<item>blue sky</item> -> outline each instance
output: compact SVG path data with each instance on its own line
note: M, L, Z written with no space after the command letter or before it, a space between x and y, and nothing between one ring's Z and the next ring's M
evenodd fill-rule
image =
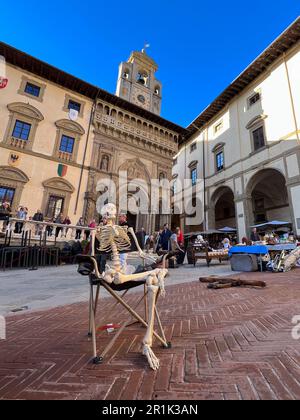
M246 2L234 0L223 1L171 0L133 1L127 0L85 0L65 0L46 2L34 0L5 2L1 5L0 32L1 40L112 93L115 93L119 62L127 60L132 50L141 50L146 40L152 45L148 53L160 66L157 76L163 83L163 99L162 116L185 127L300 14L300 0L253 0Z

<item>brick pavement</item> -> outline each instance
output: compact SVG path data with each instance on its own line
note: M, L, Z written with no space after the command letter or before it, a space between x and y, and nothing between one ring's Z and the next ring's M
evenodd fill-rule
M91 346L86 336L88 308L86 302L44 311L16 315L8 319L8 339L0 342L0 399L83 399L130 400L134 399L159 400L182 399L186 400L207 399L228 400L251 399L255 400L300 399L300 341L293 340L291 334L293 316L300 315L300 269L288 274L250 274L241 277L254 279L259 277L267 282L268 286L265 290L247 289L226 289L218 291L208 290L204 284L193 282L168 287L166 299L160 303L162 318L166 327L167 338L172 341L172 349L162 350L156 342L154 348L161 360L161 369L157 372L151 371L140 352L140 345L144 330L138 325L130 327L117 341L102 366L89 365ZM99 326L109 322L119 322L125 312L119 307L111 312L111 299L106 299L102 307ZM99 345L106 343L107 338L106 334L99 338ZM130 295L129 300L134 303L135 295Z

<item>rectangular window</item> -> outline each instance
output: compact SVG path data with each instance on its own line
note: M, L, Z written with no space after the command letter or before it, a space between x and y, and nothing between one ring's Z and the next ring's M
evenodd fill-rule
M220 171L224 169L224 151L221 151L216 154L216 165L217 171Z
M221 122L216 125L215 125L214 129L214 133L216 134L220 132L222 130L223 126L223 121L221 121Z
M79 112L77 113L80 113L81 108L81 104L76 102L72 100L69 100L68 107L69 110L71 110L71 109Z
M253 139L253 146L255 151L259 150L264 147L265 147L265 142L264 127L262 126L253 131L252 133Z
M197 183L197 170L196 168L191 171L192 186L195 186Z
M252 106L259 101L260 101L261 98L261 94L258 92L256 93L249 98L248 99L248 106L250 107Z
M67 153L72 154L74 149L75 139L71 137L64 135L62 135L59 151Z
M2 186L0 186L0 206L7 202L8 203L12 206L15 193L15 190Z
M47 212L46 217L52 219L54 219L58 217L60 213L64 212L63 211L64 205L64 198L55 196L50 196L49 199L47 208Z
M40 96L40 92L41 88L40 87L28 82L27 83L25 87L25 93L29 94L33 96L38 97Z
M173 166L176 166L178 162L178 159L177 158L173 160Z
M174 180L173 185L173 190L172 188L173 195L177 194L177 180Z
M27 123L17 120L13 131L12 136L19 139L27 141L29 138L30 131L31 129L31 125Z
M197 143L193 143L191 146L191 153L197 150Z

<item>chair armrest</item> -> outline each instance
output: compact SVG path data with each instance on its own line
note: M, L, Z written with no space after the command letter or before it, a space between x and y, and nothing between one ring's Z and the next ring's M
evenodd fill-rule
M99 271L97 261L95 257L84 255L77 255L75 261L75 262L79 264L88 263L92 264L94 268L94 272L95 276L99 279L103 278L102 277Z

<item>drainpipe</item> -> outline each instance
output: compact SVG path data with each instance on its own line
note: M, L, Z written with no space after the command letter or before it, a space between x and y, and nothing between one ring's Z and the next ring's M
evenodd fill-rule
M78 188L74 213L75 216L77 214L78 206L79 202L80 192L82 184L83 175L87 154L87 152L90 134L91 129L97 104L97 100L99 95L100 90L99 88L96 97L94 101L93 106L91 111L89 124L84 153L83 160L81 167L80 179L79 180Z

